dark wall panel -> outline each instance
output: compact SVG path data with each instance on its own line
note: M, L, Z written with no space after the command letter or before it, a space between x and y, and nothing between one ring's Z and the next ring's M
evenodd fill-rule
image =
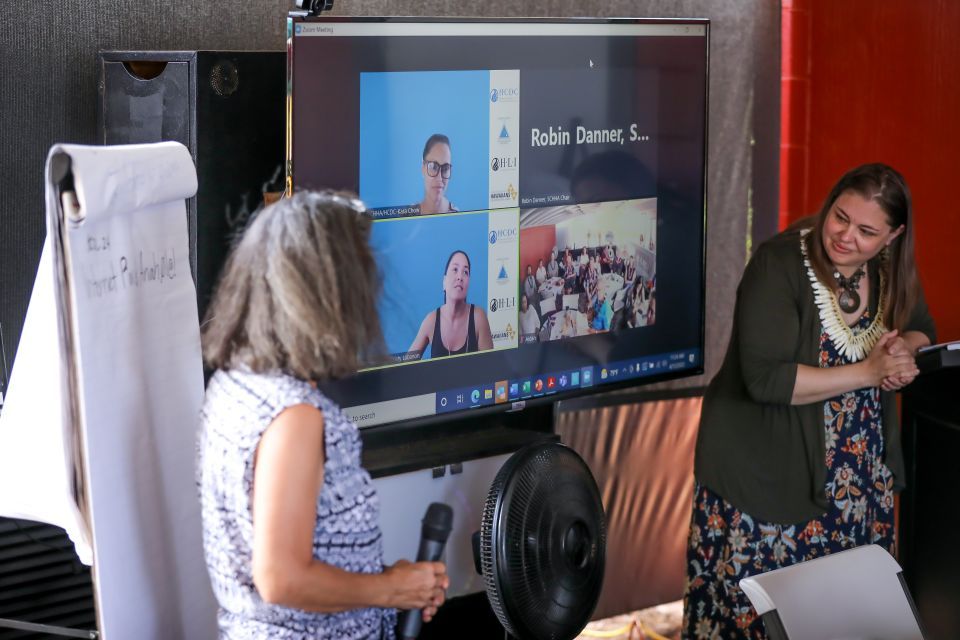
M236 3L167 0L163 2L138 2L118 0L78 0L27 2L8 0L0 3L0 182L0 320L8 365L12 365L44 236L43 169L47 151L54 142L96 143L97 51L109 49L283 49L286 11L293 4L283 0Z

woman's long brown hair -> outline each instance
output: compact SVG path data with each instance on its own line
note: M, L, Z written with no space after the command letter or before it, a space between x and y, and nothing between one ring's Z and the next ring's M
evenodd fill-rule
M328 192L301 192L269 206L257 214L228 258L202 330L204 362L211 368L229 369L243 367L255 372L281 371L305 380L320 381L348 376L360 367L380 360L384 351L377 307L381 278L369 243L371 220L351 194Z

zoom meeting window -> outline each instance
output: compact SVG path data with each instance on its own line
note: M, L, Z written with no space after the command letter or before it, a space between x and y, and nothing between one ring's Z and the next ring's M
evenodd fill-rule
M375 218L371 240L384 278L380 314L390 362L325 388L362 427L476 408L595 390L600 385L634 384L702 371L707 25L703 22L657 23L623 22L415 22L338 19L307 21L290 22L291 102L289 177L294 188L338 188L358 192Z

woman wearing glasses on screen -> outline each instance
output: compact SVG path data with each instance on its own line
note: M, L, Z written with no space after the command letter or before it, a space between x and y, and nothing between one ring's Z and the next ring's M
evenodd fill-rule
M452 174L450 139L445 135L437 133L430 136L424 146L421 169L424 181L424 195L422 200L419 204L419 213L423 215L430 214L458 212L458 210L445 195L448 184Z
M471 271L470 259L464 250L455 250L449 256L444 269L443 284L444 300L442 305L426 315L408 351L411 354L422 354L429 344L432 358L487 350L493 347L490 325L483 308L467 302Z
M317 383L354 374L365 355L383 351L377 308L380 279L369 244L371 221L358 201L337 193L298 193L259 212L230 256L203 326L203 354L207 365L215 370L205 394L198 447L198 471L205 557L217 604L220 639L395 638L396 608L421 610L426 621L442 603L448 580L443 563L401 561L384 568L378 498L369 474L360 465L360 439L356 425L317 387Z

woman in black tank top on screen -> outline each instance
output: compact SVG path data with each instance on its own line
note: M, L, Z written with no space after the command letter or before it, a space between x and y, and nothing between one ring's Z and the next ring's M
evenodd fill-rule
M468 256L463 250L456 250L449 255L444 271L443 282L444 301L442 305L426 315L408 351L412 353L422 354L429 344L433 358L492 349L492 337L489 322L483 309L467 302L470 277L470 261Z

